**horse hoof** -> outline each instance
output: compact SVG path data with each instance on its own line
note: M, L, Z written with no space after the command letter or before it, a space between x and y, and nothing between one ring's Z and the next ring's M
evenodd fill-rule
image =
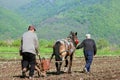
M55 73L58 75L61 73L59 71Z

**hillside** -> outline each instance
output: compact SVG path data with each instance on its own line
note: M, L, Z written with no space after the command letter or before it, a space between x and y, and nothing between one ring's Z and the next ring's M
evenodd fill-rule
M39 32L38 33L40 38L51 39L57 39L61 38L66 37L70 30L71 31L77 31L80 39L83 39L85 34L87 33L91 33L93 35L92 37L96 39L100 39L103 38L111 42L119 42L120 40L119 41L120 33L119 35L120 29L120 14L120 10L119 6L120 4L119 0L36 0L34 1L28 5L24 6L19 10L24 17L32 23L37 24L35 25L39 28Z
M0 36L0 40L10 39L14 39L19 38L18 36L22 34L23 31L25 31L25 27L27 26L27 22L19 16L16 14L6 9L0 7L0 34L3 34L1 35Z
M36 25L37 29L37 33L39 37L39 39L46 39L50 40L50 39L54 40L56 39L65 38L68 34L70 31L74 31L78 32L78 36L80 40L82 40L86 37L84 35L87 33L91 33L93 38L97 39L96 40L105 38L104 39L111 42L112 43L116 43L120 42L120 13L120 7L119 9L120 1L118 0L30 0L29 4L28 2L24 3L26 5L18 6L16 5L17 8L13 11L17 13L14 14L18 14L21 15L24 19L25 20L32 24ZM9 10L13 10L12 8L9 8ZM22 29L21 32L23 31ZM25 0L27 1L29 0ZM17 20L19 20L18 18ZM11 2L12 4L12 1Z

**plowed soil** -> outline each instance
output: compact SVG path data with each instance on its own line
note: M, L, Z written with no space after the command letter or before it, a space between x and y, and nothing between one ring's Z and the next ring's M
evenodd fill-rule
M36 70L34 76L33 80L120 80L120 56L116 57L107 57L103 56L105 57L94 57L93 64L92 62L91 68L91 72L88 74L83 73L82 71L85 64L85 62L84 57L75 58L73 59L72 72L71 74L64 73L63 71L64 61L61 69L61 73L60 75L56 75L56 72L54 63L54 59L53 58L52 62L50 66L50 70L47 73L47 77L38 77ZM0 80L28 80L28 78L21 78L21 65L20 60L11 60L7 61L5 60L1 60L0 63Z

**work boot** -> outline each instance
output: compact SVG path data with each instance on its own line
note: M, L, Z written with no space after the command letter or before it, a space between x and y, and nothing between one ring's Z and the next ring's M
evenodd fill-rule
M24 70L22 73L22 78L25 78L26 76L26 72Z
M24 68L22 71L22 78L25 78L26 76L26 70L28 69Z

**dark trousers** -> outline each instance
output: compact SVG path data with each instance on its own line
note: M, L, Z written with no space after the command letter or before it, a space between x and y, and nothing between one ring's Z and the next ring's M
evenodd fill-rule
M29 76L33 76L34 74L35 66L36 60L35 62L36 59L35 54L34 54L27 52L23 52L22 55L23 59L22 60L22 69L24 69L25 68L31 70L29 72Z
M92 63L93 59L93 53L94 55L93 51L84 51L85 60L86 62L85 67L89 73L90 70L90 67Z

